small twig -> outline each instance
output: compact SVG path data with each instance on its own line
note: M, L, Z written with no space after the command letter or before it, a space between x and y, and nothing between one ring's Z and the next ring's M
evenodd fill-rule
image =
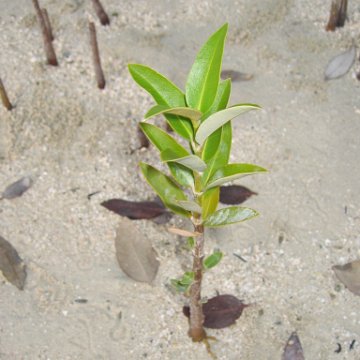
M238 258L242 261L246 263L247 262L241 255L234 253L233 254L234 256Z
M7 95L7 93L2 81L0 77L0 96L3 104L6 109L10 111L11 109L12 111L13 107Z
M54 41L54 38L51 24L49 16L47 11L46 8L42 8L42 14L48 34L50 41Z
M101 23L101 24L105 26L110 24L110 21L108 16L99 0L92 0L93 5L95 13L96 13Z
M99 89L104 89L106 84L104 74L102 69L97 39L96 34L96 30L95 25L93 22L89 22L90 42L91 47L92 51L94 68L98 86Z
M58 62L56 56L52 43L52 41L50 38L48 29L45 22L42 10L41 10L39 5L38 0L32 0L35 8L38 19L40 25L44 43L44 47L47 59L48 64L54 66L58 66Z

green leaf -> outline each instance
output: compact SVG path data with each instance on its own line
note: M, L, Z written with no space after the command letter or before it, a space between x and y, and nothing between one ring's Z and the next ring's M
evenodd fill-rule
M194 201L186 201L180 200L182 201L177 201L177 204L184 209L188 211L195 212L201 214L202 212L202 208Z
M230 97L231 89L231 79L227 79L220 82L219 85L215 99L213 103L206 113L201 117L201 121L203 121L207 118L212 114L218 111L225 109L228 103Z
M154 125L142 122L140 126L144 133L159 151L162 152L167 149L171 149L171 151L177 156L175 157L181 158L189 155L188 151L184 148L172 137L164 131ZM194 187L194 179L192 171L186 167L180 164L174 163L168 163L168 165L172 175L179 184L186 187Z
M203 219L206 219L212 214L216 211L219 201L219 195L220 191L219 187L215 187L208 190L202 195L201 199L202 211L202 215Z
M210 178L218 168L227 165L229 160L232 140L232 129L231 122L229 122L217 131L221 132L220 133L220 137L218 141L218 145L215 144L214 147L217 146L216 152L212 156L209 160L205 160L204 157L209 157L211 154L203 152L203 158L208 164L207 168L203 174L202 179L202 184L205 186ZM210 152L211 148L207 147L208 148L204 150Z
M234 206L230 207L224 208L217 211L207 218L204 223L204 226L209 227L218 227L232 224L248 220L255 217L259 215L255 210L248 208Z
M170 107L163 105L156 105L150 109L145 115L145 119L148 119L154 116L162 114L168 114L177 115L188 118L193 122L197 123L203 114L200 111L186 107Z
M263 168L256 165L250 164L228 164L218 169L211 177L208 182L206 186L207 189L218 186L222 185L227 182L255 173L266 172L267 170Z
M152 69L146 66L138 64L129 64L128 67L130 73L135 81L149 93L159 105L165 105L171 107L186 107L185 96L181 90L164 76ZM166 115L166 119L173 130L186 139L189 140L193 139L193 130L191 122L187 119L182 118L174 115Z
M188 237L187 242L187 244L190 250L194 248L195 244L195 241L193 237Z
M213 254L212 254L204 259L203 263L203 267L206 269L210 269L216 266L221 260L223 256L223 253L219 251L214 251Z
M225 38L229 24L225 24L208 39L199 52L191 69L186 84L186 101L189 107L205 112L210 108L215 98L220 78L220 74Z
M171 284L180 292L186 292L192 284L194 281L194 276L195 278L194 272L185 272L182 277L181 279L171 279Z
M207 138L219 128L234 118L242 114L251 110L260 109L259 105L251 104L240 104L220 111L213 114L206 119L206 121L203 121L197 130L195 137L196 142L201 146Z
M205 162L199 157L195 155L190 155L182 157L178 157L171 149L167 149L162 152L161 153L161 157L162 161L167 162L175 162L180 164L194 171L201 172L205 170L207 166Z
M167 149L171 149L176 155L176 156L181 157L188 156L189 152L182 146L171 136L156 126L148 123L141 122L139 125L144 133L157 149L161 152Z
M139 163L143 174L146 179L151 186L161 199L165 206L166 206L174 212L178 214L182 215L186 217L190 217L191 213L176 205L177 201L182 200L187 200L186 196L180 188L167 176L155 168L145 163Z

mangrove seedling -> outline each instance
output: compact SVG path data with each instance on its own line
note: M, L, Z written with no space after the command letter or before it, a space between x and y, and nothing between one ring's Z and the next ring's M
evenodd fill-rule
M160 153L160 160L169 167L170 176L147 163L140 163L141 170L145 178L166 206L173 212L192 221L193 228L191 232L181 229L171 231L189 237L188 242L192 249L193 267L178 279L171 281L175 287L189 296L190 309L189 334L193 341L206 340L206 334L203 326L204 320L202 305L204 301L201 296L201 286L204 272L218 264L223 255L218 249L205 257L204 246L204 229L228 225L251 219L258 215L257 211L245 207L233 206L217 209L219 201L219 189L221 185L247 175L267 171L262 167L246 163L229 163L229 158L232 140L232 128L231 121L238 116L252 110L260 109L258 105L246 103L238 104L227 107L231 89L231 80L220 80L221 66L224 46L228 25L224 24L207 41L198 53L187 79L185 92L182 91L167 78L147 66L138 64L129 64L129 70L134 80L152 96L156 103L145 115L145 120L140 123L141 129ZM187 148L180 144L175 138L147 120L157 115L163 115L175 134L188 142Z

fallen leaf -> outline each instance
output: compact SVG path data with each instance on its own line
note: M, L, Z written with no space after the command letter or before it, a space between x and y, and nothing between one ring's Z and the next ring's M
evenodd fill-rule
M159 262L156 257L157 255L151 244L150 240L144 236L130 220L123 218L117 230L115 241L116 256L120 268L131 278L137 281L151 283L154 279L157 273L159 266Z
M354 45L346 51L338 55L331 60L328 64L325 71L325 80L329 80L334 79L341 77L347 73L351 68L355 62L356 54L356 49Z
M28 176L27 176L20 179L6 187L2 194L1 198L6 199L12 199L18 197L19 197L32 186L33 182L32 178Z
M223 70L221 73L221 78L224 79L230 78L233 81L247 81L252 79L254 75L250 74L244 73L234 70Z
M282 356L282 360L304 360L304 356L302 347L299 339L296 333L297 332L293 332L289 338L284 349L283 355Z
M332 267L338 279L352 292L357 295L360 295L360 260L356 260L343 265L336 265Z
M204 322L204 327L216 329L224 328L234 324L239 317L241 316L243 309L249 306L248 304L244 304L243 302L232 295L224 294L226 295L218 295L210 299L205 303L203 304ZM183 306L183 312L185 316L190 317L190 306Z
M200 235L202 234L198 232L192 232L184 229L174 228L176 227L171 227L167 229L169 232L180 236L187 237L196 237Z
M143 132L139 126L137 126L137 136L139 141L140 147L141 148L148 148L150 144L149 140L148 139Z
M26 268L23 262L15 248L6 240L0 236L0 269L6 279L20 290L24 289L25 282L27 274L26 273Z
M121 199L110 199L100 204L109 210L133 220L142 219L150 219L155 218L167 212L167 211L163 204L156 201L143 201L139 202L129 201Z
M232 186L220 187L220 202L224 204L240 204L247 200L247 199L253 195L257 195L257 193L252 191L249 189L245 187L237 185L230 185Z

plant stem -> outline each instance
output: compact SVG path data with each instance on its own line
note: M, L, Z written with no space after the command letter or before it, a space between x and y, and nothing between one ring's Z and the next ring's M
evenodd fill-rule
M203 272L204 244L204 226L195 224L195 231L201 234L196 237L196 241L194 249L193 258L193 263L194 281L190 289L190 324L189 335L194 342L200 342L206 338L206 333L203 327L204 317L202 308L201 297L201 288Z

